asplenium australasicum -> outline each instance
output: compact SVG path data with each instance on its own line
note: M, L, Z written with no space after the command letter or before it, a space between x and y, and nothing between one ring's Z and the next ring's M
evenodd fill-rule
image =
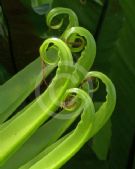
M96 46L94 38L88 30L79 26L77 17L74 12L69 9L63 8L55 8L48 13L47 20L47 25L53 29L59 29L63 24L63 20L56 25L52 25L52 22L55 17L61 14L65 14L69 16L69 23L60 38L52 37L44 41L40 48L40 57L35 61L17 74L3 85L0 89L0 150L0 164L2 168L13 165L13 168L28 169L28 168L35 169L55 169L59 168L64 164L91 138L101 129L111 116L115 106L116 98L115 89L110 79L102 73L96 71L88 72L93 64L96 53ZM28 105L11 118L9 118L16 109L37 86L41 83L43 76L40 60L40 58L45 65L45 76L48 76L57 66L56 74L47 89L39 96ZM92 97L89 96L89 91L81 84L86 83L89 90L89 87L87 81L91 78L98 78L105 84L107 93L105 102L101 104L98 110L95 111L94 104ZM76 119L80 114L81 118L76 127L76 128L62 136L66 130ZM77 59L73 60L74 55ZM63 109L58 109L59 107L63 107Z

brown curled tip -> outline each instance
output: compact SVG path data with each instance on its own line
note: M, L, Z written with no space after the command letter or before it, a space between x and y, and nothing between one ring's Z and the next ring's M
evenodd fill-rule
M83 88L83 84L89 81L91 81L91 83L93 87L94 88L89 91L92 93L96 92L99 88L99 80L95 77L89 77L85 79L80 83L80 88Z
M96 80L95 79L94 77L90 77L85 79L80 83L80 87L82 87L84 83L85 83L91 80L92 81Z
M82 39L76 38L74 43L71 42L72 47L75 48L80 47L81 46L83 42L80 40Z
M74 96L70 96L67 98L66 99L61 105L62 108L70 109L74 108L76 103L74 99Z
M82 41L78 38L77 39L76 37L75 42L69 41L68 40L64 42L69 45L70 45L74 48L80 47L82 45Z

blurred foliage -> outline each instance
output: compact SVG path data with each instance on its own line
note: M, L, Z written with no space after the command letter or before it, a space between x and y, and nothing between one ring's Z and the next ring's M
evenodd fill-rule
M8 33L6 25L4 19L3 12L1 6L0 7L0 38L3 37L1 38L7 39Z

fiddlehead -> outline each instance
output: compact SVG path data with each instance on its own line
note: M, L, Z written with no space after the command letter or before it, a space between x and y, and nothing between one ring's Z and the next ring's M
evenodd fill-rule
M107 91L106 100L103 104L102 102L102 104L98 110L97 111L95 115L95 119L93 127L92 134L93 135L98 132L100 128L102 128L109 118L110 118L115 107L116 101L116 93L115 88L112 82L107 76L100 72L96 71L91 71L93 72L88 72L88 74L87 74L85 79L90 79L88 78L94 77L99 79L103 82L106 87L106 93Z
M59 23L54 23L56 24L52 25L53 20L55 20L55 18L61 15L65 15L64 14L68 15L69 19L69 22L66 28L62 34L60 38L63 39L64 33L67 29L74 27L72 26L77 26L79 25L77 16L76 15L72 10L67 8L58 7L53 9L47 14L46 20L47 26L52 29L57 30L58 30L62 27L64 20L64 19L63 17ZM44 78L45 76L45 69L46 65L45 67L46 64L41 60L42 65L43 69L43 82L44 80L46 87L47 85L47 84ZM54 56L57 56L53 54L55 53L53 53L51 54ZM50 51L52 52L54 51Z
M33 159L34 160L25 165L20 168L21 169L27 169L29 168L34 169L39 168L54 169L59 168L76 153L84 143L90 130L91 130L93 121L94 119L94 106L92 101L88 94L82 90L81 89L73 88L74 89L70 89L66 92L65 99L72 93L77 94L76 97L76 99L81 99L81 107L83 111L83 112L81 116L81 120L77 126L73 131L73 132L66 136L64 140L62 138L62 140L55 148L53 145L53 149L49 148L49 153L48 150L48 149L43 152L42 151L42 155L37 156L37 158ZM53 164L52 162L51 158L52 160L53 158ZM48 154L46 154L46 151L47 151ZM40 159L38 162L37 159Z
M69 49L62 40L54 38L50 39L46 40L43 44L40 49L41 55L41 57L45 57L43 56L46 55L46 51L49 47L49 44L53 45L58 48L58 55L60 59L58 63L58 67L55 78L53 80L46 91L38 98L36 102L35 102L19 116L18 116L10 123L5 128L0 131L0 142L1 147L0 152L0 162L2 162L7 159L7 157L11 155L20 145L24 143L24 142L49 116L52 112L56 110L57 106L57 104L62 98L65 91L69 86L70 80L69 76L62 77L60 80L59 77L62 73L70 75L72 73L73 69L73 65L72 56ZM55 99L50 97L50 93L55 87ZM41 105L40 103L43 102L44 100L44 104ZM31 114L30 112L32 112L32 116Z
M72 27L77 26L79 25L77 16L76 15L72 10L67 8L58 7L53 9L48 13L46 21L49 28L50 27L52 29L60 29L62 27L64 20L64 18L58 23L54 25L52 25L52 21L55 20L53 19L60 15L64 15L65 14L69 16L69 22L66 28L66 30Z
M84 28L80 27L72 27L72 28L67 30L64 35L63 38L64 40L67 44L73 53L80 53L81 55L78 59L76 64L75 65L75 70L73 74L73 78L78 78L78 79L74 85L75 86L79 85L79 84L83 79L84 77L91 67L94 61L96 53L96 46L95 41L92 35L89 31ZM79 45L80 46L74 45L78 42L80 42Z

